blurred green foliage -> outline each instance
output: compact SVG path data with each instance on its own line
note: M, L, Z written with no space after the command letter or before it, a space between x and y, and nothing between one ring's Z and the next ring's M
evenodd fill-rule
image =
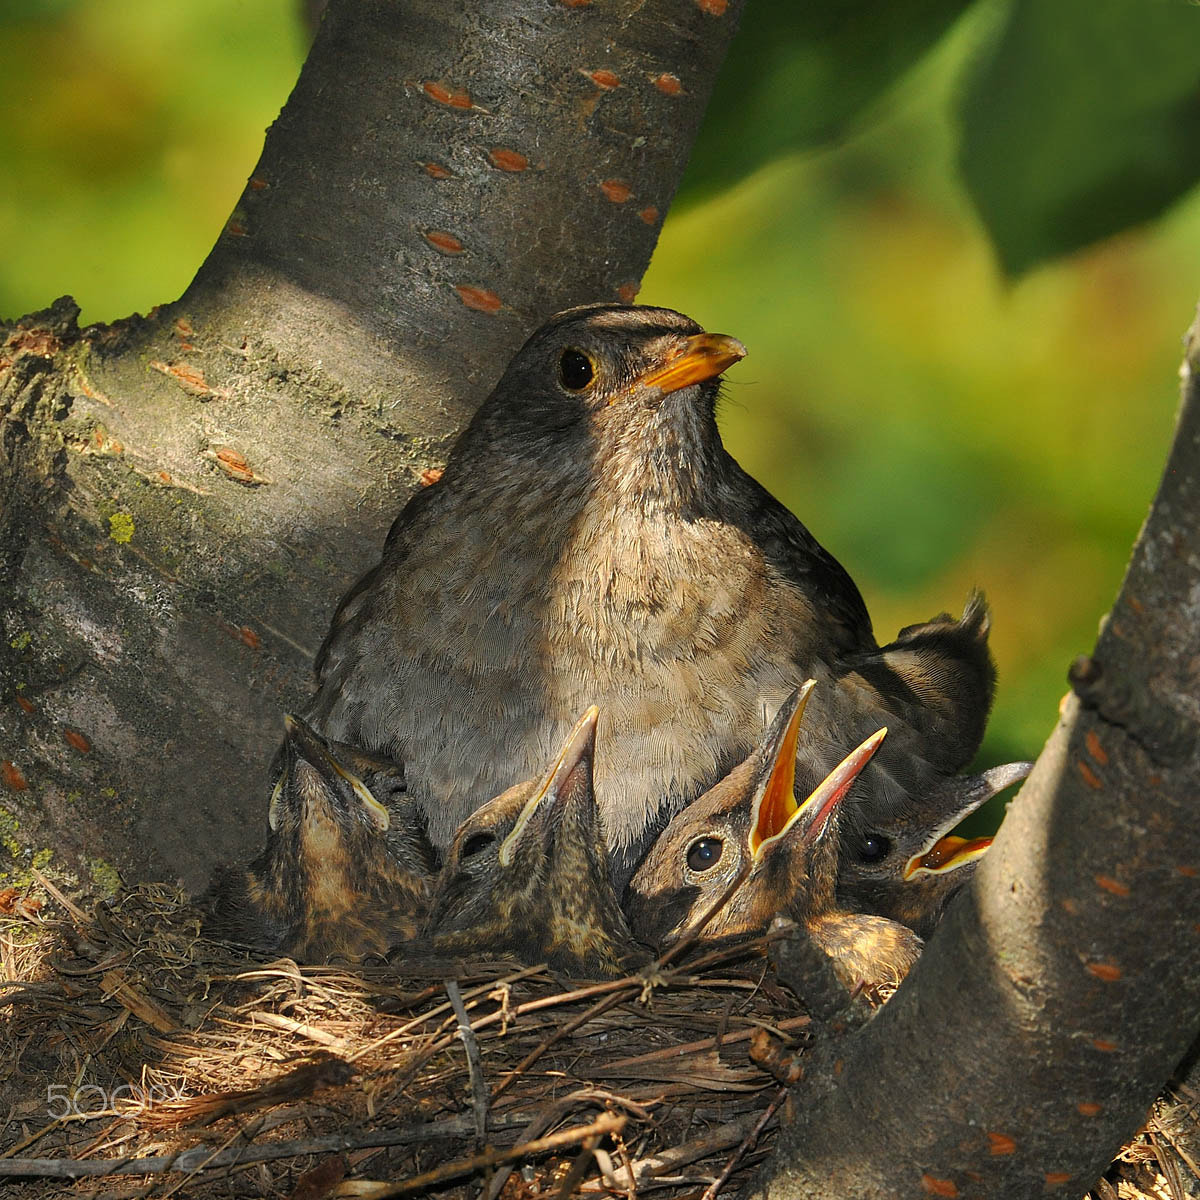
M968 7L968 0L840 0L836 3L801 3L749 0L749 7L716 84L705 121L704 131L690 159L686 190L681 197L687 203L727 186L776 156L827 142L842 135L858 115L942 36L951 22Z
M1197 183L1200 165L1200 7L1188 0L1053 0L1018 0L997 8L1001 26L982 49L972 69L962 106L961 169L1006 268L1014 273L1155 215Z
M1035 755L1052 724L1070 658L1090 648L1161 470L1175 407L1179 338L1196 304L1200 201L1194 194L1161 219L1055 261L1054 256L1158 212L1191 187L1200 163L1195 121L1200 8L1180 0L1034 0L807 5L752 0L678 205L668 220L640 300L671 305L747 342L751 356L731 373L721 418L727 442L740 460L793 508L861 583L881 638L936 611L959 608L973 584L989 593L1002 686L982 762ZM145 0L28 0L0 7L0 99L6 119L0 180L0 313L13 317L70 290L90 320L110 319L179 295L230 212L256 160L263 132L285 100L304 52L295 0L212 0L200 7Z
M294 82L306 43L295 20L295 0L207 0L202 6L149 0L0 0L0 111L5 119L0 154L0 316L12 317L42 306L64 291L76 295L86 320L110 319L179 296L216 238L259 154L264 130L277 114Z

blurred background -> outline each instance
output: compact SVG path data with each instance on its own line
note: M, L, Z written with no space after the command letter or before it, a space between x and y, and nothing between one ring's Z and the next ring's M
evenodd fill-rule
M1071 658L1090 649L1156 485L1172 430L1181 339L1200 293L1200 7L1182 0L973 0L857 0L810 6L751 0L687 177L638 299L672 306L747 342L751 356L731 373L720 421L728 444L742 464L788 504L859 581L883 642L901 626L961 606L972 585L990 597L1001 688L981 764L1036 755L1053 724ZM113 319L180 295L229 214L301 63L309 37L298 0L207 0L203 6L133 0L0 0L0 103L5 117L0 179L0 315L11 319L71 292L86 322Z

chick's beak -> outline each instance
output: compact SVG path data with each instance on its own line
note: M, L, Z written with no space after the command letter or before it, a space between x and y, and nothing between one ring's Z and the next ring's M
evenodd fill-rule
M994 840L990 837L967 839L952 835L940 837L929 850L910 859L903 872L904 879L908 880L919 874L943 874L957 869L982 857Z
M647 387L656 387L665 395L715 377L746 356L746 348L738 339L722 334L701 333L688 338L679 352L668 362L642 376L637 382Z
M386 807L377 800L364 782L340 763L323 740L305 721L286 713L284 720L288 745L295 757L304 759L327 780L336 786L338 780L343 781L363 807L367 819L380 831L386 831L390 825L390 817ZM279 787L272 797L272 811L277 804Z
M924 849L911 857L903 869L903 879L908 880L919 874L945 874L978 860L993 842L991 837L968 839L952 834L951 830L990 799L1028 776L1033 766L1032 762L1020 761L993 767L977 775L956 778L949 782L950 794L938 801L946 810L946 819L933 831Z
M523 808L512 829L499 848L499 862L504 867L510 866L519 842L527 835L542 836L548 828L552 815L578 794L573 782L581 771L585 772L590 791L599 709L593 705L580 718L551 766L542 778L533 795Z
M815 680L810 679L793 692L784 702L767 732L765 740L764 765L766 776L754 799L751 816L750 849L753 856L763 841L781 832L798 808L794 795L796 755L799 729Z
M778 817L786 806L768 807L765 803L758 809L751 837L751 851L757 857L767 845L773 844L794 828L804 843L814 843L819 839L834 812L886 736L887 728L881 728L856 747L832 770L798 807L792 800L792 810L780 824ZM790 756L790 768L780 762L789 790L794 784L795 744L793 740Z

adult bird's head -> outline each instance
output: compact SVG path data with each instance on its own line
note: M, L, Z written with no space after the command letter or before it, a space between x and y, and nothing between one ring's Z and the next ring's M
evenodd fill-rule
M634 935L658 946L668 946L699 925L715 904L726 898L704 927L705 940L763 932L778 913L802 922L833 908L838 854L836 830L838 806L883 739L886 729L875 733L847 755L799 805L794 796L798 734L804 708L815 681L809 680L788 697L749 758L672 820L648 854L630 884L626 905Z
M949 901L969 879L992 841L992 837L962 838L952 832L964 819L989 800L1028 776L1032 762L1016 762L994 767L974 775L950 776L913 798L902 818L878 820L844 846L838 880L838 895L851 907L902 922L926 938L932 932Z
M543 962L570 975L616 975L630 950L628 932L609 879L604 836L593 791L593 768L598 710L592 706L580 719L542 778L514 786L477 810L460 826L449 849L421 937L424 946L439 954L510 954L527 963Z
M274 763L266 847L246 869L225 868L218 872L205 898L211 933L312 961L383 954L394 939L414 931L423 912L437 861L418 808L407 801L402 765L324 738L298 717L286 716L285 739Z
M666 487L673 472L702 469L705 456L720 447L713 415L722 372L745 356L745 347L736 338L706 332L690 318L667 308L600 304L570 309L553 317L527 340L477 413L455 452L460 461L471 446L486 447L493 458L509 455L564 471L570 466L592 468L598 455L618 478L625 470L638 475L625 485L643 487L656 478Z

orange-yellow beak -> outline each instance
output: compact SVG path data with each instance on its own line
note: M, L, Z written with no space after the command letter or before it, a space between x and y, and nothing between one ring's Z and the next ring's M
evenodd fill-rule
M796 756L800 723L815 681L809 680L784 704L793 706L784 729L774 749L767 779L753 812L749 843L752 856L756 855L762 842L782 831L798 809L794 795Z
M761 848L783 836L795 825L801 825L800 836L807 842L815 842L822 834L830 817L849 791L853 783L879 747L887 733L887 728L881 728L848 754L821 782L800 805L795 807L778 829L759 821L754 832L759 842L756 847L752 836L752 851L756 854ZM794 752L792 774L794 781Z
M301 719L291 714L285 714L284 719L287 741L294 753L305 760L331 784L337 779L344 781L361 805L370 823L383 832L389 829L390 817L387 808L376 799L364 782L337 759L323 738ZM278 828L278 806L283 794L282 778L272 793L268 815L269 823L272 829Z
M563 797L567 794L566 783L573 771L585 764L589 786L595 754L595 743L599 709L594 705L588 708L578 720L555 759L541 779L532 797L526 802L511 831L501 844L499 851L499 863L505 867L510 865L517 845L528 827L543 822L556 804L561 805Z
M919 874L942 874L959 868L983 856L994 840L990 837L967 839L952 835L947 835L938 839L930 849L910 859L904 870L903 877L908 880Z
M1033 762L1019 761L992 767L976 775L955 777L944 784L945 791L932 797L944 811L945 819L937 828L929 830L925 848L912 856L903 868L903 880L909 880L920 874L945 874L978 860L993 842L991 837L967 839L950 832L989 800L1027 777L1033 768Z
M730 366L744 358L747 352L743 344L735 338L721 334L702 333L689 337L680 352L666 364L642 376L638 382L647 387L658 387L665 395L718 376Z
M815 681L810 680L784 705L794 705L773 752L767 778L753 804L749 840L750 853L756 858L764 846L778 839L799 823L801 835L805 841L814 841L819 838L832 814L885 737L887 729L880 729L848 754L810 794L802 804L797 804L794 794L796 757L800 722Z

